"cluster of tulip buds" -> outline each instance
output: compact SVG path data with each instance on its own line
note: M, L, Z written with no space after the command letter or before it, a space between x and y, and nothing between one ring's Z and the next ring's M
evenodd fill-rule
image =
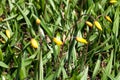
M97 26L95 27L101 31L102 31L102 28L100 23L96 20L95 19L93 23L93 25L91 22L89 21L84 22L90 27L92 28L94 23L95 26ZM111 23L112 23L112 21L110 17L109 16L105 16L105 19Z

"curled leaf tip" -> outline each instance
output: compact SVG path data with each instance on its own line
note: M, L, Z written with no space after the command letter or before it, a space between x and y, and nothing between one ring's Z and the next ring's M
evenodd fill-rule
M99 22L98 21L94 21L95 26L100 30L102 31L102 28Z
M53 38L53 41L58 45L63 45L63 42L60 40L56 38Z
M34 48L38 48L38 43L33 37L30 42L32 47Z
M77 37L76 36L76 41L83 43L88 44L87 40L83 38Z

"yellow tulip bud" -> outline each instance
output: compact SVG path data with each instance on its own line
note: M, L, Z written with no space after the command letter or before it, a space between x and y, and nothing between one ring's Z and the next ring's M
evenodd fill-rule
M117 2L117 0L110 0L110 3L113 4Z
M7 29L6 31L6 35L9 39L10 37L10 30Z
M112 21L110 17L109 16L105 16L105 19L112 23Z
M87 21L85 22L89 27L93 27L93 24L91 22Z
M63 42L60 40L56 38L53 38L53 41L58 45L63 45Z
M36 24L39 25L40 25L40 21L41 22L39 18L36 19Z
M95 26L100 30L102 31L102 28L99 22L98 21L94 21Z
M34 48L38 48L38 43L33 37L31 40L31 46Z
M87 42L86 39L78 37L76 37L76 40L79 42L87 44L89 43Z

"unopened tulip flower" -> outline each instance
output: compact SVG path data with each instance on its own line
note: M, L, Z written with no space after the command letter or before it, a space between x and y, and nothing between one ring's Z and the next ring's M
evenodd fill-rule
M110 3L113 4L117 2L117 0L110 0Z
M95 20L94 23L97 28L102 31L102 28L99 22Z
M91 22L87 21L85 22L89 27L93 27L93 24Z
M109 16L105 16L105 19L112 23L112 21L110 17Z
M6 35L9 39L10 37L10 30L7 29L6 31Z
M39 18L36 19L36 24L39 25L40 25L40 21L41 22Z
M38 48L38 43L33 37L30 42L32 47L34 48Z
M83 43L88 44L87 40L83 38L80 37L76 37L76 41Z
M60 40L56 38L53 38L53 41L58 45L63 45L63 42Z

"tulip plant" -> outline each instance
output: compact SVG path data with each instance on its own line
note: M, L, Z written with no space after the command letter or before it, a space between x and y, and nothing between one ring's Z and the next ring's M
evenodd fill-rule
M120 26L119 28L120 20L120 0L0 0L0 80L120 80L120 31Z

